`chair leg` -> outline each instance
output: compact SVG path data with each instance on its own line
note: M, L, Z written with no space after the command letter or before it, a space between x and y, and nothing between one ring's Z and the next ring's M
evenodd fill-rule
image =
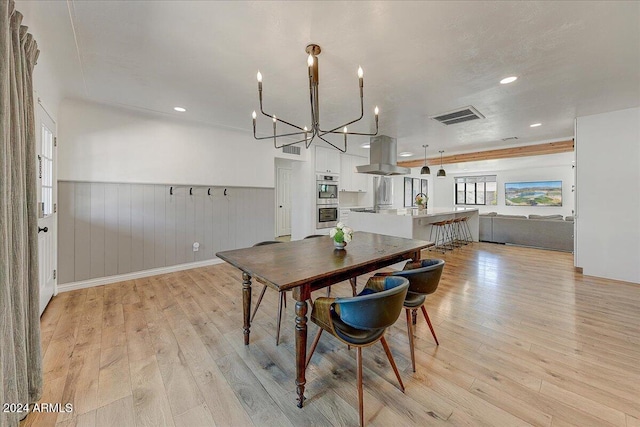
M415 363L414 345L413 326L410 312L409 308L405 309L406 313L407 326L408 330L408 335L410 347L410 351L412 364L413 372L416 372Z
M358 394L359 414L359 423L360 427L364 427L364 419L363 396L362 370L362 347L357 347L356 352L357 350L356 362L357 360L357 390Z
M439 343L434 330L431 323L430 319L426 310L424 306L421 307L421 308L425 318L427 322L435 341L438 346L439 344Z
M328 286L327 288L326 297L330 297L331 290L331 286Z
M282 306L284 301L285 305L286 305L285 293L280 291L280 295L278 307L277 331L276 338L276 343L277 347L279 344L279 340L281 323L283 307Z
M357 277L354 277L349 279L350 284L352 288L352 296L354 296L354 298L357 294Z
M282 292L284 303L284 307L286 310L287 305L286 294L285 292Z
M405 388L400 376L399 372L394 360L391 352L384 336L382 336L381 341L382 344L388 359L392 367L397 378L402 391L403 393L405 390Z
M311 347L309 349L306 362L305 367L309 364L311 358L316 348L320 338L323 331L323 329L319 328L318 332L315 337Z
M254 308L250 321L253 322L253 320L259 307L267 288L266 284L263 288L259 297Z

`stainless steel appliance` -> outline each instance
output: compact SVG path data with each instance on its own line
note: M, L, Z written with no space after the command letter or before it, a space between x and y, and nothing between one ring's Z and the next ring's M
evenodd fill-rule
M338 205L338 175L317 174L316 179L316 185L317 205L324 205L328 204L333 205Z
M396 139L385 135L381 135L370 138L370 165L365 165L357 166L357 172L363 173L387 176L392 175L405 175L410 173L410 169L403 167L397 165L397 143Z
M317 219L316 228L318 229L336 227L338 220L338 215L339 211L337 203L336 205L317 205Z
M374 179L374 209L378 210L383 209L391 209L393 204L393 185L392 178L384 176L375 176Z

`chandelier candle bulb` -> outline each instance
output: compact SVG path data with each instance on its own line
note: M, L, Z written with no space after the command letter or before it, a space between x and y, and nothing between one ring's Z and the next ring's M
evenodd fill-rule
M307 61L309 67L312 67L314 63L314 60L313 55L309 54Z

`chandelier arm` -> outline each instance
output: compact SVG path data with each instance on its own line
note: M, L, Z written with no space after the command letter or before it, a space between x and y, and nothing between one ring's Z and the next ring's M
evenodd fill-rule
M360 116L356 119L344 124L337 127L333 129L329 130L326 131L319 128L319 131L324 135L328 133L336 133L336 131L361 120L363 118L364 114L363 105L363 101L362 96L360 100L361 102L361 112ZM337 132L340 133L342 132Z
M341 148L337 146L321 136L322 135L318 134L316 135L325 142L333 147L339 151L345 153L347 150L346 135L345 138L344 149Z
M284 120L281 119L276 116L276 121L280 122L300 130L302 131L305 130L301 127ZM275 115L271 115L265 112L264 112L263 108L262 101L260 101L260 109L261 113L267 117L268 117L273 120L273 119Z
M298 135L302 135L310 132L306 132L302 131L304 132L294 132L285 134L273 135L261 137L256 136L256 134L254 131L254 138L257 140L273 139L274 137L276 138L292 136Z
M370 136L376 136L378 133L378 123L376 120L376 129L374 133L353 132L346 132L346 133L342 131L332 131L322 132L321 135L332 134L344 134L349 135Z
M278 149L284 147L294 145L303 142L310 140L308 139L301 139L297 141L293 142L285 143L281 145L277 145L275 139L276 138L271 137L271 139L274 139L274 148ZM313 139L313 138L314 137L310 138ZM308 148L308 147L309 146L305 147Z

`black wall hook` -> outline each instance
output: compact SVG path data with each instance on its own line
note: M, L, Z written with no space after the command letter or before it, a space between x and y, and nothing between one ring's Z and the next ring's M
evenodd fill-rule
M208 195L211 196L211 188L209 188L208 191Z
M170 189L170 195L173 195L173 186L171 186Z
M227 189L225 188L224 192L224 196L227 196Z
M189 193L191 195L193 195L193 189L191 186Z

